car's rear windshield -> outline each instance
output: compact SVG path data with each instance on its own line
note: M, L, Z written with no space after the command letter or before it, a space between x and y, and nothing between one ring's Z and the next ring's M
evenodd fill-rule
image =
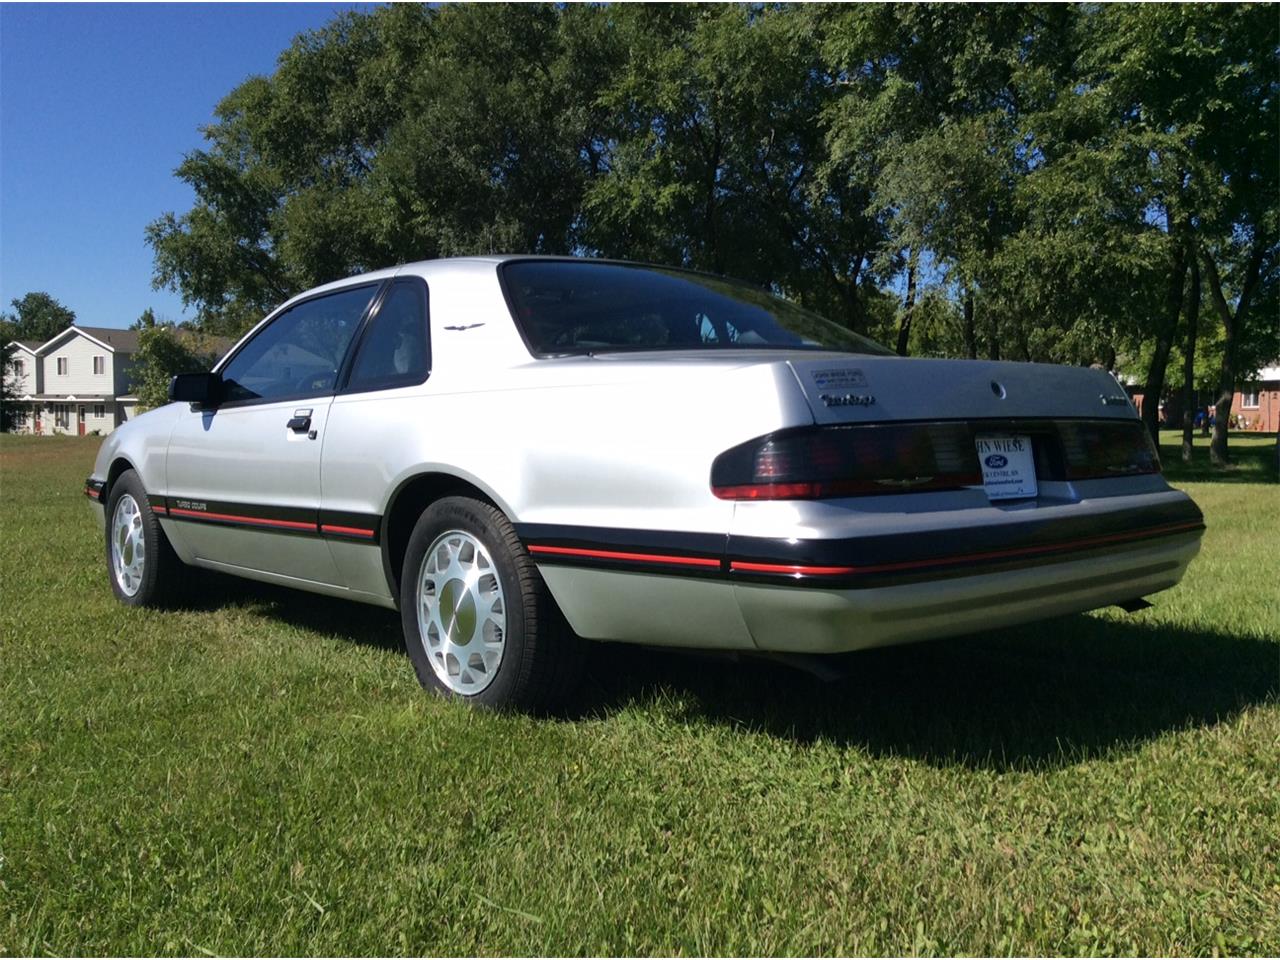
M501 273L515 317L531 350L540 357L627 351L676 351L746 349L829 350L867 354L888 354L892 352L873 341L770 293L742 282L673 269L592 261L527 260L506 262Z

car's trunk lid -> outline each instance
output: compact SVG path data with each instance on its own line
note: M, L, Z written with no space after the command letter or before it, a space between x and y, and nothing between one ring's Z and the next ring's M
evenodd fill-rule
M789 361L816 421L821 424L864 423L922 420L966 420L1046 418L1066 419L1131 418L1136 414L1126 394L1109 372L1098 369L997 361L922 359L891 357L830 357Z

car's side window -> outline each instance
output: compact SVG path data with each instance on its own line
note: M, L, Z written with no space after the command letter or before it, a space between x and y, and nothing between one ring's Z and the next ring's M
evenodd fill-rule
M428 328L426 287L418 280L401 280L394 283L367 327L358 346L347 387L348 392L376 390L422 383L429 372Z
M332 392L346 352L377 286L368 284L304 301L277 317L242 348L221 371L224 384L224 400L228 402L319 395Z

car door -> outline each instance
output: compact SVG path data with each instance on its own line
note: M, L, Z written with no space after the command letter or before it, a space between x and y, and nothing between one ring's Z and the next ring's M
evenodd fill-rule
M428 287L420 277L397 278L383 294L364 327L348 373L331 405L322 468L321 525L344 584L352 590L377 596L386 594L387 586L379 542L382 508L397 470L396 452L412 446L413 436L431 428L424 418L420 387L429 376L431 362L428 317Z
M192 409L181 414L171 434L167 456L165 510L183 544L204 564L332 585L341 581L319 528L320 464L332 397L352 343L381 285L366 283L311 297L292 305L265 324L221 365L222 399L211 409Z

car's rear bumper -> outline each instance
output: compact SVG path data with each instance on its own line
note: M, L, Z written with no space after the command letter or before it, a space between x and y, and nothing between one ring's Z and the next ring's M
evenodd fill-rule
M1176 585L1199 548L1200 531L1194 530L1030 565L865 587L802 589L784 586L739 584L734 589L742 617L757 649L779 652L839 652L991 630L1134 600Z
M886 497L873 508L843 509L834 504L794 504L736 526L748 532L713 535L530 526L518 528L572 626L586 637L658 644L796 652L837 652L996 628L1133 600L1175 585L1198 550L1204 519L1190 498L1166 487L1128 496L1043 498L1034 504L984 507L937 500L934 510L901 511Z

